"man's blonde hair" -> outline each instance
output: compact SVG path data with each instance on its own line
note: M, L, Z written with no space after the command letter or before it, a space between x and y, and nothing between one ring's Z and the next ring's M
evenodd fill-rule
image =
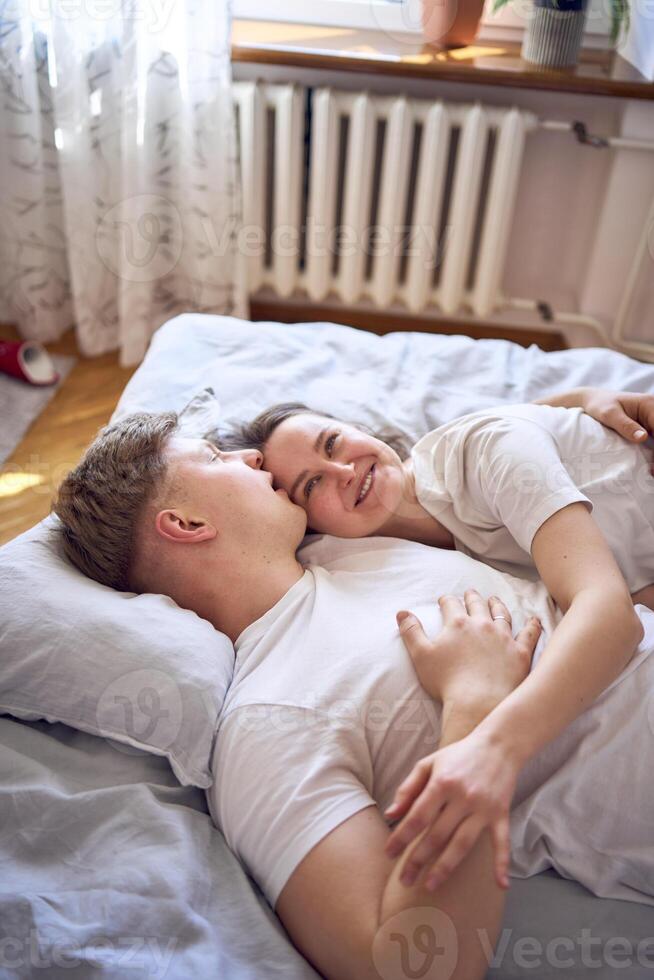
M161 487L166 473L166 461L163 453L165 441L177 429L178 419L176 412L161 413L135 413L103 428L86 451L80 462L61 484L52 508L62 522L61 529L63 548L70 561L88 576L105 585L124 591L134 591L132 577L139 516Z

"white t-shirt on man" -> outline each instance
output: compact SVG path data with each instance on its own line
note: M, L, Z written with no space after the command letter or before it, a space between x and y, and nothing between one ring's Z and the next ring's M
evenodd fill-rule
M392 538L340 539L319 535L299 552L306 574L267 612L237 638L234 676L221 716L212 765L214 784L207 792L210 812L232 849L258 883L272 907L295 868L318 842L357 811L376 804L382 813L416 762L438 747L442 706L423 691L399 633L394 614L403 607L417 613L429 636L442 626L437 596L476 587L484 596L498 595L512 612L514 632L532 615L539 615L545 627L531 669L560 617L543 585L508 576L459 552ZM513 802L511 875L525 878L550 865L599 894L654 903L654 850L651 846L651 815L654 811L654 784L648 771L652 733L647 720L647 693L654 699L654 614L640 606L648 636L619 677L582 716L523 769Z
M513 575L538 579L530 551L534 534L549 517L567 505L581 500L588 506L608 542L632 593L654 582L654 478L650 472L650 449L630 443L580 410L528 404L494 408L464 416L430 432L417 442L412 451L416 493L421 505L453 534L456 548Z

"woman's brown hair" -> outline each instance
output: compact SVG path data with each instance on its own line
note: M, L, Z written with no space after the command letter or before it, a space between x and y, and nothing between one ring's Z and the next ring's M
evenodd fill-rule
M340 422L344 421L322 410L315 410L300 402L286 402L277 404L263 411L249 422L239 423L227 430L217 428L206 434L205 438L209 439L226 451L253 448L265 453L265 447L270 436L281 423L292 417L302 414L313 414ZM397 452L401 459L405 459L409 453L409 448L405 437L396 432L388 431L381 433L374 432L370 427L358 422L351 422L350 424L387 444Z

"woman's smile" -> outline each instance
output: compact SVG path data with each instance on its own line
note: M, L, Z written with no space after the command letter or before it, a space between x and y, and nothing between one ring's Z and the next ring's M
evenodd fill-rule
M368 497L375 481L375 473L376 465L374 462L373 464L364 476L359 486L358 494L355 502L355 506L361 506Z

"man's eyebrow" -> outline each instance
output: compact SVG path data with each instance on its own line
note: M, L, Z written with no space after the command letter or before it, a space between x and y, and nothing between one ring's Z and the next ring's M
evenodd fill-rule
M294 498L296 491L301 483L306 477L309 471L305 470L296 478L293 484L289 495L291 500L295 503L297 503ZM330 427L326 427L320 431L314 443L313 448L315 452L319 452L324 438Z

